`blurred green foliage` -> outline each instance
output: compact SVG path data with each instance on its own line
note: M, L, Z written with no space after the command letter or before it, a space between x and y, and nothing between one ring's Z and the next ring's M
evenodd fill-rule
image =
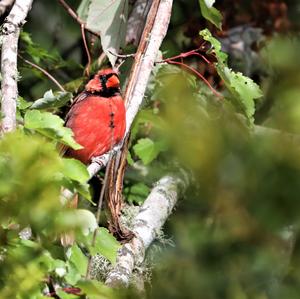
M155 93L164 103L163 114L166 125L166 132L172 148L181 164L192 170L194 182L180 203L168 226L168 232L174 238L175 248L164 251L158 258L153 277L152 285L149 289L148 298L155 298L299 298L299 246L297 241L299 222L299 189L300 183L299 136L266 129L261 133L250 127L235 113L234 108L226 101L214 101L208 97L201 96L206 87L200 83L195 87L186 74L175 71L171 74L168 66L169 72L161 72ZM297 133L300 119L297 115L297 106L300 98L299 65L296 58L300 42L297 37L273 40L264 50L269 76L263 83L266 89L266 96L262 105L268 105L272 101L270 108L264 110L264 125L287 132Z
M10 220L17 220L21 226L30 225L34 230L41 231L48 227L52 227L55 219L49 216L59 210L59 197L60 187L59 182L55 176L61 171L62 165L61 161L53 145L38 137L26 135L20 131L14 133L8 134L1 140L0 147L1 156L0 169L1 176L0 183L0 195L1 205L0 216L2 221L9 223ZM26 206L25 211L20 207Z

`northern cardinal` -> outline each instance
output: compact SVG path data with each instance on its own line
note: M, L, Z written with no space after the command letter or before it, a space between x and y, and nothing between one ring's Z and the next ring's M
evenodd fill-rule
M64 155L75 158L86 164L90 163L93 157L99 156L109 151L111 148L122 140L126 129L126 115L124 102L120 93L120 85L118 73L111 69L100 70L85 86L85 90L76 97L66 117L66 127L72 128L74 135L74 140L84 147L80 150L68 149Z
M65 156L76 158L85 164L90 163L93 157L99 156L109 151L115 145L123 139L126 127L126 115L124 102L120 93L120 84L117 72L111 69L105 69L98 72L85 86L85 90L76 97L66 117L65 125L73 130L75 141L84 147L79 150L64 147L60 150L65 150ZM63 246L73 245L74 240L74 232L68 232L61 235L61 242ZM68 204L69 207L77 208L78 196L76 195Z

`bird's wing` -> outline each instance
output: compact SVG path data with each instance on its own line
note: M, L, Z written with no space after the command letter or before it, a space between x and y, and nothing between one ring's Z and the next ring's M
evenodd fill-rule
M85 91L84 91L77 95L73 101L69 110L65 118L65 126L67 125L68 121L69 120L73 110L76 104L84 100L88 97L88 93ZM62 156L66 153L69 148L68 146L60 143L57 147L60 155Z
M75 106L75 105L84 100L88 97L89 94L85 91L81 92L77 97L76 96L72 103L68 113L67 114L65 118L65 125L66 125L69 119L71 114L72 114L72 111Z

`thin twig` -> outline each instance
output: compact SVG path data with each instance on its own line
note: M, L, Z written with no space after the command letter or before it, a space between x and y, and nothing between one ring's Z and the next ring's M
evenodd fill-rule
M60 83L49 73L46 70L32 62L24 58L19 54L18 53L18 57L19 57L26 63L34 68L38 69L40 71L54 83L62 92L64 92L66 91Z
M109 50L108 52L114 56L120 58L122 58L127 59L125 58L135 57L136 53L128 54L118 54L113 52Z
M77 14L64 0L58 0L65 9L70 16L79 23L79 24L84 26L86 30L95 35L99 37L100 37L100 35L99 33L92 30L86 27L86 24Z
M112 160L113 153L114 152L110 151L110 155L109 159L105 172L104 180L103 181L101 190L97 207L96 217L96 221L98 225L99 224L101 216L101 212L104 198L104 195L106 190L108 179L108 172L110 168L111 167L109 167ZM92 259L92 255L90 255L88 259L87 271L86 272L85 278L88 279L90 278L90 272ZM99 229L95 229L93 234L92 241L91 245L94 246L96 241L98 230Z
M88 77L89 77L90 73L91 59L91 57L87 43L85 33L85 28L84 24L81 24L81 32L84 45L85 50L87 55L88 61L88 63L85 69L85 71Z
M127 58L135 57L135 53L129 54L117 54L109 50L108 52L119 59L121 61L117 64L119 65L115 65L115 69L119 70L120 68L125 62Z
M216 91L211 85L205 77L199 72L193 68L184 63L180 62L172 61L167 61L167 63L172 64L178 65L183 67L186 68L192 72L202 80L210 89L216 96L222 99L223 99L223 95Z
M199 51L203 48L201 47L199 47L199 48L185 52L175 56L167 58L157 62L155 63L161 63L170 61L181 58L180 59L195 55L196 56L201 57L206 63L211 64L211 62L203 55L198 52Z
M204 60L207 64L211 64L211 62L203 55L197 52L203 48L201 47L198 48L187 52L185 52L175 56L158 61L155 63L165 63L178 65L186 68L192 72L204 82L218 98L223 98L223 96L213 88L206 78L199 72L193 68L183 62L183 58L189 57L192 56L197 56ZM179 59L181 60L180 62L176 61L173 60Z

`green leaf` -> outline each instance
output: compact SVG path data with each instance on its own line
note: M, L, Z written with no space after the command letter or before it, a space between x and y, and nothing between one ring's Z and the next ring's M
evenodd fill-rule
M121 245L119 243L112 234L110 234L108 230L102 227L98 229L95 245L93 247L89 245L89 249L92 256L98 253L102 255L108 259L112 264L115 264L117 255L117 252Z
M78 160L71 158L64 158L63 161L63 174L67 177L80 183L84 183L88 181L89 179L89 174L85 165Z
M58 53L53 54L49 53L49 51L41 47L37 44L32 41L31 36L30 34L24 31L22 31L20 35L21 42L25 45L26 52L27 52L34 61L35 63L39 64L41 60L48 60L52 62L57 62L62 59L61 58Z
M75 244L69 249L69 257L68 261L73 264L79 273L83 276L86 274L87 266L88 262L88 258L84 255L82 251L78 246L79 245Z
M203 29L205 30L200 31L200 35L205 39L203 40L209 41L213 47L214 51L214 52L219 63L227 64L227 60L228 56L227 54L221 51L221 44L217 39L213 37L211 33L208 29Z
M52 90L47 90L49 91L46 91L43 97L37 100L32 104L31 109L41 109L54 108L58 108L63 106L72 99L72 94L69 92L64 92L60 91L53 94Z
M245 115L253 123L253 116L255 112L255 100L263 96L262 92L257 84L251 79L245 76L241 73L232 71L227 65L227 55L221 51L221 43L211 35L211 33L206 29L200 32L204 39L211 43L215 51L216 57L218 61L215 65L218 73L224 82L226 87L231 94L233 102Z
M89 8L87 20L87 28L99 33L100 34L102 47L106 55L107 55L112 66L115 64L117 57L111 54L110 51L114 53L118 53L120 46L123 46L125 38L127 17L128 13L128 0L101 0L103 1L96 0L92 0Z
M59 117L48 112L41 112L37 110L30 110L26 112L24 119L24 124L25 128L34 130L39 133L49 138L67 145L75 149L80 149L83 147L74 141L73 137L73 133L71 129L64 127L64 121Z
M149 194L150 188L146 185L145 184L140 182L124 189L124 193L127 201L131 203L135 203L139 205L141 205Z
M67 254L68 259L67 262L67 266L68 272L66 276L65 277L67 282L73 285L78 281L86 274L88 262L88 258L86 257L76 243L70 248L68 249Z
M257 99L263 96L259 86L251 79L243 75L242 73L233 71L227 67L222 67L218 64L217 69L219 74L224 81L227 88L231 93L237 99L238 103L241 107L242 111L244 112L248 119L252 120L253 116L255 112L255 103L254 99Z
M91 211L84 209L76 209L73 211L73 215L76 220L77 218L77 221L76 221L80 226L81 229L84 236L88 236L91 232L94 233L95 229L99 228L98 227L98 224L95 216Z
M94 204L91 200L91 196L90 194L88 182L89 178L89 174L85 165L78 160L71 158L64 158L62 159L63 163L63 168L62 173L64 177L63 185L69 189L70 190L76 189L78 192L93 204Z
M70 92L74 93L78 93L79 89L84 85L83 83L85 82L85 78L81 77L76 79L75 79L65 84L64 83L64 88Z
M149 123L151 124L151 127L155 127L156 128L161 129L162 125L160 124L163 123L160 117L156 114L154 114L152 109L145 109L147 110L143 110L139 111L132 125L131 130L131 140L134 140L139 132L142 124Z
M128 165L132 166L133 164L134 166L134 160L133 160L130 152L128 151L127 157L127 161Z
M205 18L215 25L217 28L221 30L222 28L222 16L220 12L214 7L211 5L213 5L215 1L209 0L199 0L200 7L202 15Z
M20 110L25 110L31 106L32 104L32 102L27 102L29 101L23 100L25 99L19 96L17 99L17 108Z
M75 285L81 278L82 277L74 265L67 262L68 270L67 274L65 275L65 279L67 283L71 285Z
M142 161L145 165L146 165L152 162L164 148L164 146L162 142L155 142L149 138L143 138L138 140L137 144L133 145L133 149L135 153Z
M52 267L55 272L56 275L60 277L64 277L66 274L66 263L64 261L56 259L52 263Z

